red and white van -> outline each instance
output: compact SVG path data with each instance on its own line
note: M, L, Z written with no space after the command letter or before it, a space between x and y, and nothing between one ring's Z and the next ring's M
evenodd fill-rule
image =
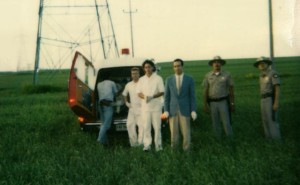
M139 67L142 75L144 74L141 67L145 59L143 58L132 58L128 56L122 58L110 59L103 60L92 63L85 57L80 53L76 51L71 67L69 79L68 98L69 105L71 109L78 117L79 122L82 129L89 125L100 126L101 124L100 117L97 110L98 104L98 95L96 86L100 78L102 72L109 71L111 78L117 85L118 89L124 89L125 85L131 80L131 67ZM114 107L115 109L112 126L115 130L119 131L126 130L126 124L128 109L125 104L121 93L116 99L114 103Z

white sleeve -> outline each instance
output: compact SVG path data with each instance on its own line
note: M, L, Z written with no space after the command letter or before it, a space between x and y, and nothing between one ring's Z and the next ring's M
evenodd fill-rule
M165 88L164 90L164 86L163 81L161 77L159 77L158 84L158 91L160 92L164 92Z
M122 94L123 96L127 96L128 94L128 83L127 83Z
M140 79L137 84L136 89L136 93L141 93L142 91L141 90L142 80Z

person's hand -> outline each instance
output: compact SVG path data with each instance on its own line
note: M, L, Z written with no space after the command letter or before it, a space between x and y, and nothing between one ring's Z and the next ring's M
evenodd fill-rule
M192 119L194 122L197 118L197 115L195 111L192 111L191 114Z
M203 110L205 113L209 113L209 108L207 104L205 104Z
M147 96L146 99L146 103L150 102L153 98L153 96Z
M234 103L230 103L230 110L231 112L235 112L235 107Z
M276 111L278 110L278 106L279 107L277 102L275 101L273 105L273 110Z
M145 97L143 93L138 93L138 96L142 99L146 98Z
M131 108L131 104L128 102L126 102L126 106L129 108Z
M169 116L169 112L167 111L166 110L163 114L162 118L165 119L167 119Z

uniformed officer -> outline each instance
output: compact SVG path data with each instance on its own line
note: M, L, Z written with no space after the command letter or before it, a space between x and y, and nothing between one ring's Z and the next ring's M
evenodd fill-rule
M275 120L277 120L277 115L279 104L280 81L280 79L276 71L272 69L271 68L272 62L269 58L263 57L261 57L257 59L258 60L254 63L254 67L258 68L261 71L259 81L260 85L261 101L261 111L262 121L266 138L271 139L277 139L277 140L281 139L280 129L279 128L279 123Z
M221 139L222 131L220 120L223 124L223 127L225 132L228 137L233 135L231 124L231 118L230 113L234 111L234 99L233 80L231 76L228 72L221 70L221 66L225 65L226 61L219 56L215 56L208 64L214 69L206 74L203 82L204 90L204 111L211 114L213 129L217 137Z

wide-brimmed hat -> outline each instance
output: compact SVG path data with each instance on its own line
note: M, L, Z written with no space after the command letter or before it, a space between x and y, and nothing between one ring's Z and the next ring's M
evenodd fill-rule
M253 63L254 67L256 67L257 68L260 63L263 62L269 65L272 65L272 62L269 58L265 57L261 56L263 57L258 58L254 64Z
M220 56L215 56L212 61L211 59L208 64L209 64L211 67L214 62L218 62L222 65L225 65L226 63L225 59L224 61Z

